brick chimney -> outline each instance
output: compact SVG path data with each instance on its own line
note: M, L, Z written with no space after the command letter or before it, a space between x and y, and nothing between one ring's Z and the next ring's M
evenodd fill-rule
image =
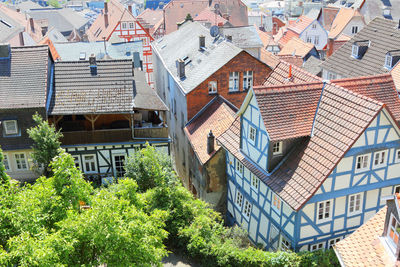
M205 47L205 36L201 35L199 37L199 50L203 50Z
M108 2L104 2L104 13L107 14L108 14Z
M109 24L108 11L108 4L106 1L104 4L104 19L105 27L107 28Z
M34 26L34 22L33 18L29 18L29 24L32 32L34 32L35 31Z
M97 75L97 67L96 56L93 54L91 54L89 58L89 64L91 75Z
M210 154L215 151L214 147L215 137L212 132L212 131L211 129L207 137L207 153Z
M130 5L128 6L128 10L132 15L132 5Z

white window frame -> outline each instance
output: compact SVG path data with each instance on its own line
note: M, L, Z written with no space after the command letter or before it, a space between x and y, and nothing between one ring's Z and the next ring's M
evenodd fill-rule
M114 172L116 177L123 177L125 175L126 171L124 169L123 173L123 176L118 176L116 163L118 162L116 161L115 157L119 157L123 156L124 157L124 161L123 165L125 168L125 162L127 158L127 155L124 153L115 153L117 154L112 154L113 165L115 166L113 166Z
M325 248L325 246L324 242L319 242L321 243L318 243L310 245L310 252L311 252L319 250L324 250Z
M29 166L28 164L28 160L26 154L27 153L14 153L14 159L17 172L18 171L28 170ZM19 156L23 155L23 157L22 158ZM17 162L22 161L19 163ZM18 166L20 165L21 167ZM26 167L23 167L24 166Z
M72 155L73 159L74 159L74 163L77 168L82 169L81 165L82 166L80 159L80 155Z
M356 58L358 57L358 55L359 47L357 45L353 44L352 47L352 56Z
M243 90L249 90L253 88L253 71L244 71L243 76Z
M328 241L328 249L332 248L335 244L342 240L342 237L339 237L331 239Z
M399 193L400 193L400 185L398 185L394 187L394 194Z
M385 59L385 67L389 69L393 68L392 67L392 61L393 59L391 55L390 54L386 54Z
M213 94L217 93L217 81L210 81L208 84L208 90L209 94Z
M6 171L11 171L10 163L8 158L8 154L3 153L3 158L4 156L3 161L3 163Z
M398 150L395 150L395 163L399 163L400 161L400 149L396 149Z
M348 216L350 216L355 215L361 213L363 204L363 195L362 193L358 193L358 194L349 195L348 202ZM357 208L358 206L358 210Z
M282 234L280 236L280 244L279 246L282 251L291 251L292 249L291 243L289 239L287 238Z
M252 204L246 199L245 198L243 212L243 216L248 220L250 219L252 208Z
M239 72L235 72L230 72L229 75L229 92L235 92L239 91Z
M274 193L272 193L271 202L271 204L273 208L274 209L279 212L281 211L282 207L282 201L278 195Z
M243 174L244 170L244 167L242 163L241 163L237 158L235 163L236 163L235 169L237 173Z
M249 125L249 139L254 146L256 143L257 133L257 129L254 127L253 126Z
M320 201L322 202L317 202L317 206L316 215L317 223L322 223L328 221L329 221L332 219L332 215L333 199L328 199L330 200ZM320 213L322 209L322 217L321 219L320 217ZM329 207L328 205L329 202ZM321 207L322 204L322 208Z
M386 166L387 164L388 150L382 150L374 153L373 166L373 168L380 168Z
M14 135L18 134L18 127L17 120L4 120L3 123L3 128L5 132L5 135ZM7 125L10 123L14 123L12 124L14 128L15 129L10 130Z
M235 203L238 207L242 208L243 204L243 195L237 188L236 192Z
M251 178L251 187L257 190L258 190L259 186L259 180L257 176L252 173L250 174Z
M97 173L97 169L96 156L95 154L89 154L81 156L83 157L83 162L84 172L87 173ZM92 161L92 160L87 161L86 158L86 157L90 157L88 156L93 156L93 161L94 170L88 170L87 167L87 165L85 164L89 163L89 165ZM91 167L90 169L92 169Z
M122 22L121 25L121 29L123 30L127 29L127 23L126 22Z
M356 161L355 172L361 172L366 171L370 169L370 154L361 154L363 155L359 155L356 157ZM357 167L359 163L359 158L363 158L360 163L361 165L361 167L359 168ZM364 157L367 157L367 160L364 159Z
M134 22L129 22L128 26L129 24L129 29L134 29L135 28L134 25L135 27Z
M391 231L393 231L393 237L397 236L398 241L400 238L400 233L398 233L396 229L397 229L400 227L400 223L399 222L393 214L390 215L390 220L388 224L387 239L389 241L388 243L393 252L395 252L397 248L397 245L391 236L390 237ZM392 224L394 218L396 226L394 228Z
M282 154L282 147L283 143L282 141L278 141L278 142L273 143L272 152L273 156L280 155Z

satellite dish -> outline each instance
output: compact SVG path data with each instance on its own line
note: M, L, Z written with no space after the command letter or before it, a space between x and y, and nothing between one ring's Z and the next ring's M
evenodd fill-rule
M210 30L210 35L213 37L217 37L219 34L219 30L218 26L215 26L215 25L211 27Z

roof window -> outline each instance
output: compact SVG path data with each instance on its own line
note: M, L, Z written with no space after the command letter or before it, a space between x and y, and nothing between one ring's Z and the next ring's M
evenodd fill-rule
M357 41L353 43L352 48L352 56L357 59L362 59L367 50L370 45L370 41L366 40L362 41Z
M396 65L400 58L400 50L392 50L394 51L389 51L386 53L384 67L388 69L391 69Z

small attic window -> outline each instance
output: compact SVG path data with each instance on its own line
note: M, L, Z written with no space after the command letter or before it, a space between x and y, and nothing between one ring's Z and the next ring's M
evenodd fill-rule
M85 60L86 58L86 52L80 52L79 59L81 60Z
M352 48L352 56L357 59L362 59L367 50L370 45L370 41L369 40L365 40L363 41L357 41L353 43Z
M400 50L393 50L395 51L390 51L386 53L384 67L388 69L391 69L396 65L400 58Z

